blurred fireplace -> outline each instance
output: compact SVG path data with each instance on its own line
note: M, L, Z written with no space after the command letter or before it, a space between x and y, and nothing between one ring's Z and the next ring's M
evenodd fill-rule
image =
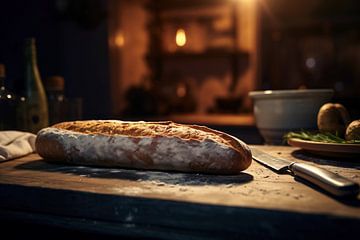
M235 113L251 111L251 104L247 96L249 91L254 89L256 84L257 28L257 10L255 1L237 0L204 0L188 1L176 0L168 1L164 0L148 1L136 0L138 1L111 1L109 24L110 34L112 86L112 91L114 110L115 115L163 115L185 113L205 114L212 113Z

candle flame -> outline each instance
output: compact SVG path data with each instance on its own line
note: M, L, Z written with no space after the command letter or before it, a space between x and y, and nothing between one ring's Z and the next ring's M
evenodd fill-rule
M176 35L176 42L177 46L182 47L186 44L186 37L185 30L180 28L180 29L177 30Z
M120 32L120 34L119 32L115 38L115 42L116 46L120 47L120 48L124 46L125 42L125 40L124 36L122 32Z

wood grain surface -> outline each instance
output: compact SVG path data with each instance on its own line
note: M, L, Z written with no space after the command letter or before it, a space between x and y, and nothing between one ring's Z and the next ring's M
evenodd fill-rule
M253 161L249 169L238 175L225 176L148 171L114 168L101 168L48 163L35 154L22 158L0 163L0 218L33 222L86 231L98 232L113 235L167 239L211 239L221 239L226 235L228 239L236 239L240 236L249 237L284 238L290 234L297 233L293 239L301 239L306 236L333 237L334 233L349 237L360 224L360 198L350 199L337 199L324 193L312 186L296 180L291 176L285 174L279 175ZM311 155L296 148L283 146L257 146L270 154L323 167L360 183L360 160L326 159ZM170 228L172 233L168 234Z

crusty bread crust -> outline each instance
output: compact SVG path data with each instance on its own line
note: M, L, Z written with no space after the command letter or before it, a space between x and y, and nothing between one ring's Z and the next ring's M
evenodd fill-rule
M246 144L238 139L224 133L201 126L179 124L171 122L126 122L114 120L91 120L60 123L48 128L43 129L37 134L36 147L37 151L45 160L66 162L74 164L105 166L113 166L144 169L165 170L222 174L236 174L248 168L252 160L250 149Z

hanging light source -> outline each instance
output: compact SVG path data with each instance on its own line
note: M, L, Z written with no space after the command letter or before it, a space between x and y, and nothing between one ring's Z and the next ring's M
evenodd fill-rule
M176 45L179 47L183 47L186 43L186 34L184 29L180 28L179 28L176 33Z

